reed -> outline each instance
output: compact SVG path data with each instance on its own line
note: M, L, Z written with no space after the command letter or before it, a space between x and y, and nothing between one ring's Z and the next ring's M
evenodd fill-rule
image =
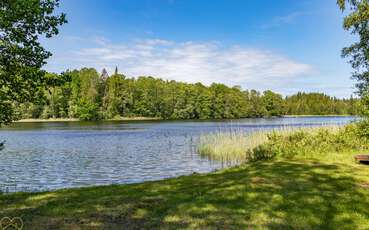
M307 152L311 153L319 151L327 152L331 152L347 143L351 141L352 145L357 145L356 139L353 144L353 134L348 132L347 127L335 125L336 126L314 127L285 127L267 131L261 130L250 132L246 132L241 130L219 131L201 136L197 147L197 151L200 155L210 159L227 163L232 165L255 160L271 158L278 154L284 156L298 154Z
M210 159L225 162L232 164L236 164L242 162L248 161L247 150L251 150L259 145L264 143L268 140L267 133L263 131L257 131L252 133L248 133L243 131L231 131L225 132L219 131L214 133L213 133L202 136L200 138L197 150L200 155L207 157Z

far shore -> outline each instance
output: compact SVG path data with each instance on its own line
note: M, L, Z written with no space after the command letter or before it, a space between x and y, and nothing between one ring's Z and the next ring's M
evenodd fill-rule
M21 119L13 122L23 123L32 122L74 122L83 121L77 118L50 118L48 119ZM122 118L105 119L100 121L127 121L152 120L159 120L162 118L150 117L120 117Z
M48 119L21 119L13 122L23 123L32 122L74 122L83 121L77 118L50 118ZM160 120L164 120L164 119L157 117L119 117L121 118L104 119L99 121L141 121ZM336 115L330 114L332 115L283 115L282 117L288 118L299 117L335 117L356 116L347 114L343 115Z
M288 117L286 118L291 117L345 117L358 116L358 115L342 114L329 114L325 115L284 115L281 117Z

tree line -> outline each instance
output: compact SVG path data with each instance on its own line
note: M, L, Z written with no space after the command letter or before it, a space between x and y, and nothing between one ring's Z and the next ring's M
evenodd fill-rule
M286 97L269 90L262 92L254 90L242 90L240 86L229 87L223 84L214 83L208 87L200 83L192 84L149 77L129 78L115 70L114 74L109 77L105 69L101 75L94 68L83 68L79 70L67 71L60 75L48 73L49 84L43 90L44 94L38 101L15 104L15 109L19 119L32 118L77 118L83 120L91 120L108 119L122 117L155 117L165 119L216 119L277 116L288 115L313 115L344 114L355 115L359 113L360 104L358 99L339 99L319 93L299 93Z

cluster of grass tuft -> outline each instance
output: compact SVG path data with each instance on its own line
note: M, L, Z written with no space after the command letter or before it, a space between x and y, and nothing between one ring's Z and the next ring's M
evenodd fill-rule
M230 131L228 132L220 132L214 133L207 135L201 136L197 149L198 153L213 160L225 162L232 164L242 163L243 162L248 161L249 157L246 153L251 150L264 143L268 140L267 133L260 131L252 133L248 133L240 131Z
M216 160L233 163L239 163L258 160L270 159L276 157L284 157L289 158L293 157L316 158L344 158L343 153L354 152L369 150L369 140L358 133L358 126L355 124L344 126L334 126L314 128L282 129L268 132L262 131L249 134L242 132L214 133L201 137L198 147L198 152L203 156Z

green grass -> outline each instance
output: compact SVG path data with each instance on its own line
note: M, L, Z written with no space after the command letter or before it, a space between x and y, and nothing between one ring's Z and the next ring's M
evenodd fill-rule
M109 186L62 190L54 192L9 194L0 196L0 216L21 216L27 229L122 229L156 228L169 229L183 228L192 229L200 228L213 229L317 229L369 229L369 166L356 164L353 160L353 154L342 153L347 158L344 164L334 159L328 162L323 162L312 159L274 160L257 162L213 173L203 175L199 174L161 181L130 185Z
M217 132L205 135L200 138L199 144L197 150L201 155L210 159L229 163L230 164L269 159L278 157L287 158L295 157L316 158L322 160L326 160L330 158L335 158L343 160L341 152L348 152L369 151L369 140L358 135L358 127L354 124L344 126L309 127L301 128L291 128L277 129L270 131L262 131L250 133L246 133L241 131L221 132Z
M131 185L109 186L62 190L42 193L20 193L0 196L0 216L23 217L26 229L170 229L314 229L369 229L369 166L356 164L352 162L343 164L335 162L324 163L312 160L295 160L285 160L261 161L205 175L194 175L154 182ZM353 159L351 154L345 154L348 159Z
M258 154L273 151L277 152L273 159L252 162L235 167L208 174L197 174L159 181L128 185L119 185L60 190L52 192L4 194L0 196L0 217L21 217L24 221L25 229L369 229L369 165L362 165L354 162L353 154L362 153L369 145L360 138L355 138L352 127L331 131L322 130L307 134L303 131L285 135L276 134L268 137L268 141L253 149Z

